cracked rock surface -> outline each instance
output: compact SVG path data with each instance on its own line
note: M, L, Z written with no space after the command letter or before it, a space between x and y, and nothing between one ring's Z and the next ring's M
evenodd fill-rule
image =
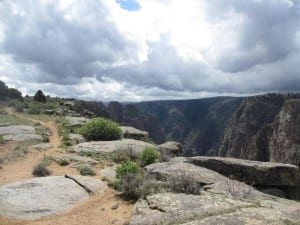
M14 219L32 220L59 213L74 206L78 203L88 198L89 196L85 189L80 186L75 182L62 176L53 176L49 177L36 178L2 186L0 189L0 215ZM76 180L96 193L104 191L107 187L105 183L99 180L80 176L73 176Z

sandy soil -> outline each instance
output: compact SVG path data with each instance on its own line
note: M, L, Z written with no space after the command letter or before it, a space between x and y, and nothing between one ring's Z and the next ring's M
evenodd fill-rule
M54 224L59 225L94 225L108 225L113 224L117 225L122 224L129 219L131 214L133 205L119 198L114 190L110 189L101 194L93 195L86 201L76 206L72 209L59 215L52 216L33 221L18 221L0 217L0 225L50 225ZM33 167L39 163L46 156L51 156L63 152L64 150L59 148L60 142L57 126L54 122L46 122L29 119L36 122L38 122L43 126L51 130L51 134L48 141L53 145L53 148L43 151L38 151L31 148L26 156L25 156L7 164L2 165L0 169L0 185L6 184L26 179L32 178L32 173ZM54 163L52 163L49 167L53 175L78 174L78 171L74 168L69 167L71 166L61 167ZM14 113L10 108L7 112L16 114L18 116L28 119L23 115ZM94 170L98 173L94 178L99 179L99 166ZM6 144L7 149L12 148L13 145Z

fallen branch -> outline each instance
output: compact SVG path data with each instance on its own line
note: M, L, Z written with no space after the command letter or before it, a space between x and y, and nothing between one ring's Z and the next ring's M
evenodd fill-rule
M93 194L94 192L89 188L82 184L74 178L70 176L69 177L66 173L65 176L65 178L71 179L72 180L78 184L80 186L89 194Z

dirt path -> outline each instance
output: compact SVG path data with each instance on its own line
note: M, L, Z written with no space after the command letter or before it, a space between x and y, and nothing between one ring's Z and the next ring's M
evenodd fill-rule
M0 217L0 225L50 225L54 224L59 225L107 225L113 224L116 225L120 225L129 219L132 211L133 205L118 198L114 190L109 189L102 193L97 195L93 195L86 201L79 204L70 210L59 215L51 216L33 221L23 221L11 220L6 218ZM45 151L30 150L24 157L8 164L3 165L0 171L0 183L1 185L27 179L32 178L32 173L33 167L39 163L46 156L51 156L64 151L65 150L59 148L60 140L58 133L58 128L56 122L47 122L35 120L14 112L9 108L7 112L34 122L38 122L43 126L47 128L52 132L49 138L49 142L53 147ZM69 167L62 167L53 163L50 165L51 175L62 175L66 173L71 174L79 174L76 169ZM99 175L94 178L100 179Z
M33 121L39 123L50 130L51 134L49 137L49 142L53 147L45 151L40 151L29 149L29 152L22 158L20 158L15 161L8 164L3 165L0 171L0 184L5 184L10 183L21 180L28 179L32 177L32 171L34 166L41 162L44 157L52 155L61 151L59 148L60 142L60 138L59 138L57 125L54 121L49 122L45 122L32 119L17 113L13 113L12 109L9 108L5 111L11 114L15 114L18 117Z

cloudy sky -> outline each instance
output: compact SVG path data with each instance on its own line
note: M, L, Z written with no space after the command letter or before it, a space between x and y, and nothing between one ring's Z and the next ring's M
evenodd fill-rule
M196 98L220 95L244 95L278 91L283 92L300 90L300 0L115 0L0 0L0 78L10 86L18 88L25 94L33 94L39 88L49 95L108 101L112 100L127 101L135 101L159 99L173 99Z

